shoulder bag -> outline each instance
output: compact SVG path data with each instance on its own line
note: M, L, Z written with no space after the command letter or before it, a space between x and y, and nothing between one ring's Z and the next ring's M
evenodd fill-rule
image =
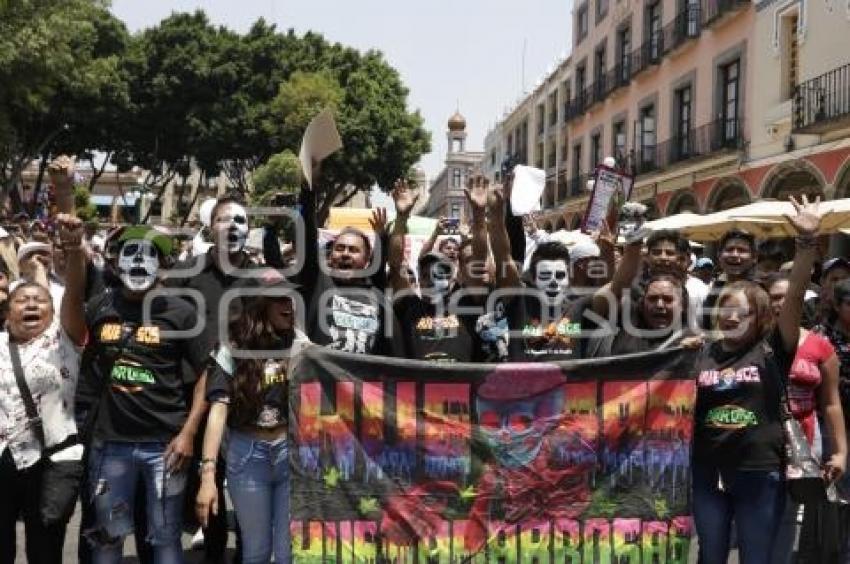
M42 446L42 470L41 489L39 501L39 516L43 524L47 527L66 524L73 513L78 496L84 469L82 460L73 460L53 461L49 456L78 443L77 435L71 435L61 443L48 448L46 444L43 422L39 415L23 373L18 346L10 341L10 354L17 385L25 407L26 413L37 439Z

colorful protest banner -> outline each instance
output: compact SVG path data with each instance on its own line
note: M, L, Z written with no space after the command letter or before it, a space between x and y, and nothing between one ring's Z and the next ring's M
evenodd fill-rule
M486 563L686 563L691 535L689 463L695 390L689 353L677 350L605 359L546 364L438 364L346 354L313 347L305 351L290 377L292 498L291 521L293 560L300 563Z

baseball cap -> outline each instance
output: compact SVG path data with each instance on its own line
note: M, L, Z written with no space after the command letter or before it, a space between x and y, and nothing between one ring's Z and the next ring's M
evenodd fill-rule
M139 225L127 227L119 237L118 242L122 243L129 240L149 240L157 249L164 258L170 256L173 250L173 243L170 238L149 226Z
M602 254L597 244L590 240L586 241L581 241L570 247L569 248L570 265L573 265L580 260L587 258L597 258Z
M706 257L702 257L697 259L694 266L694 269L714 268L714 263L710 258Z
M51 244L33 241L25 243L18 249L17 258L19 262L23 260L31 254L38 252L52 253L52 248Z
M830 271L837 268L842 268L850 270L850 260L843 257L834 257L823 262L822 275L826 274Z

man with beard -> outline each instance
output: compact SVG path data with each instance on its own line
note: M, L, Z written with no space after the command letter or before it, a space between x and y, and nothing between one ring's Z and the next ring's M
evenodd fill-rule
M451 311L459 304L459 286L456 282L456 262L441 253L429 252L419 258L419 275L421 296L416 295L402 269L404 245L408 219L417 199L404 181L398 181L392 193L397 213L389 243L389 270L391 286L397 294L394 305L401 329L408 358L441 362L458 362L483 361L483 349L470 325L470 320ZM466 190L467 198L482 201L486 193L486 187L482 182ZM478 217L478 224L483 223L483 217ZM479 207L472 205L473 211Z
M100 382L102 390L92 427L90 451L88 457L88 497L95 514L95 524L84 533L91 543L94 563L120 561L124 537L141 524L133 521L139 484L145 498L147 534L155 562L179 561L183 558L181 545L183 502L195 436L206 408L204 367L208 356L208 342L203 333L195 337L175 338L168 333L191 334L196 327L197 316L193 308L182 299L163 294L148 301L146 313L146 297L156 284L163 262L171 253L171 241L147 226L127 228L119 239L118 273L123 287L89 303L87 317L90 339L88 346L93 378Z
M333 349L351 353L396 356L397 349L392 337L395 333L386 329L394 326L394 317L385 297L386 285L386 211L380 208L374 211L370 220L378 245L373 256L372 244L368 236L360 230L349 227L342 230L331 243L326 260L320 261L316 212L316 191L305 186L301 191L300 200L305 233L304 264L293 281L301 286L306 307L307 335L313 343Z

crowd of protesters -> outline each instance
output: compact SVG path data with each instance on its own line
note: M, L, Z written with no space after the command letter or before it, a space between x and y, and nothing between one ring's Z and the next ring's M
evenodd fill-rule
M181 534L193 523L202 529L206 561L223 561L227 542L226 488L236 517L238 562L289 562L288 374L298 352L313 345L351 353L403 357L432 362L538 362L614 356L678 347L694 349L697 390L693 452L693 510L702 564L724 563L735 541L743 564L791 562L799 507L789 500L785 486L781 399L784 395L823 466L824 478L850 497L850 485L842 482L847 458L846 428L850 411L850 260L829 257L819 237L819 203L792 200L796 213L787 219L797 232L793 257L741 230L727 232L716 245L716 258L695 255L694 246L676 231L646 232L639 221L569 241L537 229L533 216L517 217L511 212L511 182L493 187L481 176L471 177L466 192L471 217L463 226L442 218L418 256L411 256L405 237L417 196L402 180L393 187L394 221L380 208L372 213L371 234L347 227L320 245L315 192L304 187L297 208L304 240L283 243L274 223L266 222L262 253L249 253L245 245L254 219L236 197L216 200L194 242L182 250L166 232L147 226L129 226L95 234L73 215L72 162L61 157L50 168L58 212L50 221L16 222L0 234L0 484L0 564L15 562L17 520L23 519L29 563L61 563L68 512L52 520L45 517L46 476L62 461L81 467L79 561L108 564L121 561L125 538L134 532L141 561L162 564L184 561ZM799 562L827 562L850 558L844 512L824 504L806 508L796 551ZM640 216L640 205L626 204L628 217ZM826 522L834 523L834 538L825 542Z

